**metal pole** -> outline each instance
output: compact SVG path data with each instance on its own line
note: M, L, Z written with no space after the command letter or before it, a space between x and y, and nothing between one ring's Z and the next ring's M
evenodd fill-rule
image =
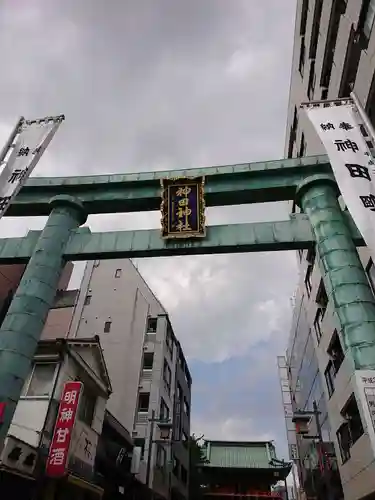
M8 151L17 135L19 128L22 124L25 118L21 116L18 121L11 133L6 143L2 149L0 153L0 166L6 156Z
M353 100L354 104L356 105L358 112L369 134L374 142L375 142L375 132L374 128L371 123L365 110L354 92L350 92L352 93L350 95Z
M150 423L149 442L147 458L146 467L146 486L150 488L150 481L151 461L152 457L153 439L154 435L155 415L155 410L152 410L151 415Z
M293 461L292 469L292 473L294 489L294 500L299 500L299 492L297 489L296 473L295 470L296 465Z
M321 455L322 461L323 471L323 475L326 485L327 492L327 496L329 500L333 500L333 496L329 479L328 475L328 471L326 465L326 458L323 445L323 441L322 430L319 418L320 413L316 401L313 401L313 409L316 426L319 445L319 451ZM319 452L318 455L319 457Z

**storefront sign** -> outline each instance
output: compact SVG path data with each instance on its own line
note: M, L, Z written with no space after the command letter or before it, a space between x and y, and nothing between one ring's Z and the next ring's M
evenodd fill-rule
M167 179L161 180L162 190L161 217L162 229L162 237L166 239L177 238L193 238L205 236L205 212L204 189L204 177Z
M46 475L52 477L60 477L64 476L66 472L69 449L72 438L73 430L80 398L83 386L82 382L74 381L65 383L61 399L53 435L49 451L46 468Z

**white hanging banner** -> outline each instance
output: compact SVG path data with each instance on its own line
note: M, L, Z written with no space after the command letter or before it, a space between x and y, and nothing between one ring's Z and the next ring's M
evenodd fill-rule
M64 115L53 117L49 117L38 120L27 121L23 120L20 125L15 136L13 143L9 148L8 154L6 154L4 164L0 174L0 218L2 217L34 169L56 132L64 118Z
M374 162L356 117L355 105L351 103L337 106L323 107L316 106L305 108L307 115L320 138L327 152L336 180L344 201L375 261L375 173Z

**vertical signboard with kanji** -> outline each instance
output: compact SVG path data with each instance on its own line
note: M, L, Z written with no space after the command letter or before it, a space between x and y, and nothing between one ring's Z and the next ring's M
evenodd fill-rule
M33 171L50 142L64 119L62 115L35 120L28 120L22 119L15 130L14 137L5 153L5 158L0 164L2 168L0 172L0 218L2 217L26 181Z
M205 211L204 188L204 177L190 178L164 179L161 181L162 189L161 217L162 229L162 237L166 239L177 238L196 238L205 236Z
M64 476L66 472L69 449L72 437L74 425L78 408L80 395L84 385L76 380L65 383L62 394L54 431L49 451L46 467L46 475L50 477L60 477Z
M356 117L356 109L354 103L326 106L319 106L311 105L306 108L306 112L327 152L336 180L344 201L375 260L375 184L374 178L375 174L374 161L359 123Z

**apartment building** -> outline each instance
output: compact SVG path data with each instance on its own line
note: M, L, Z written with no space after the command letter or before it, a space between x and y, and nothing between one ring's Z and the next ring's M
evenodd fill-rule
M87 262L80 290L74 306L74 310L69 330L69 338L84 338L90 334L99 336L108 368L113 390L107 406L109 412L127 429L131 432L136 446L140 446L143 450L139 479L146 482L148 460L150 465L148 484L164 498L171 492L176 496L187 497L189 459L188 440L190 433L190 410L191 376L180 344L175 336L167 313L129 258L118 260ZM170 420L172 424L172 439L165 443L160 443L160 431L157 425L151 426L150 418L154 411L156 420ZM150 431L153 426L155 431L151 438Z
M279 370L286 372L290 393L290 413L298 409L311 411L313 401L317 402L320 413L319 417L330 465L329 476L334 485L334 498L340 498L340 485L338 481L338 470L345 499L352 500L375 495L375 458L361 415L361 409L355 397L352 382L353 369L347 361L331 304L327 297L314 251L299 252L300 272L300 282L296 293L293 320L284 368L279 358ZM325 153L323 146L300 106L301 102L349 97L353 90L375 125L375 31L373 27L375 16L375 0L297 0L297 6L291 80L286 133L285 156L294 157ZM308 439L292 438L287 413L288 440L298 448L289 447L297 453L301 484L311 496L322 494L316 486L319 475L318 458L313 456L316 449ZM375 273L374 265L366 249L360 249L359 254L372 286ZM311 427L311 436L317 430Z

